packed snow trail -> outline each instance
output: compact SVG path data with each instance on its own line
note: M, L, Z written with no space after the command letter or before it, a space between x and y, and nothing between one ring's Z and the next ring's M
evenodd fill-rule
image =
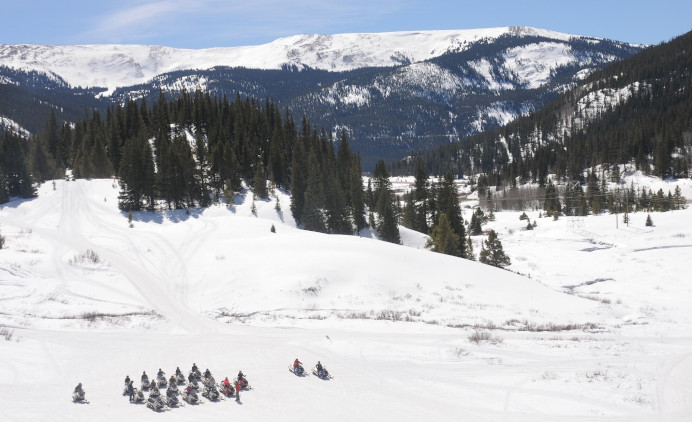
M186 246L178 249L158 234L129 228L124 216L122 226L116 226L102 217L107 207L112 207L107 201L98 202L91 191L93 185L83 180L70 182L58 182L56 190L46 197L41 196L33 201L28 221L32 223L32 231L52 241L56 251L54 257L58 280L62 281L59 291L64 291L67 282L82 279L88 282L88 276L81 271L70 266L67 262L70 253L80 253L91 249L130 282L157 313L190 333L216 332L222 325L189 309L185 303L188 274L184 252L204 240L204 234L214 230L210 222L200 232L187 236L193 240L182 242ZM59 219L56 226L54 221L42 218L59 202ZM80 292L69 292L73 295L80 295Z
M672 421L689 421L692 414L692 350L673 357L665 363L659 372L659 376L657 394L658 405L661 416Z

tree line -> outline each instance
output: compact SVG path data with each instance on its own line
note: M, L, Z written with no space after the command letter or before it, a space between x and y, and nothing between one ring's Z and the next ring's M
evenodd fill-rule
M215 98L198 91L192 94L184 92L176 99L168 99L162 94L150 107L145 97L137 101L132 99L107 110L104 116L99 110L85 111L84 117L75 123L59 122L53 111L41 132L27 140L12 132L5 132L0 139L0 201L5 202L12 196L30 197L36 194L35 184L64 176L66 169L71 169L75 178L106 178L118 176L120 185L118 208L125 212L162 209L184 209L207 206L233 196L246 187L251 187L255 198L266 201L273 189L288 189L292 195L290 210L299 227L319 232L348 234L357 233L368 225L368 214L374 222L371 227L380 232L382 238L396 243L400 241L391 187L384 179L388 175L384 162L367 206L359 153L352 151L345 130L336 137L323 129L319 130L304 116L299 127L288 110L281 111L276 103L267 98L264 102L238 95L230 102L227 97Z
M540 110L498 129L488 131L433 150L420 152L416 157L425 163L426 169L430 174L443 174L448 170L459 176L466 174L485 174L491 186L500 187L532 182L545 186L551 173L560 182L585 182L586 169L600 167L608 171L622 164L633 163L638 170L664 178L683 178L692 175L692 65L692 31L667 43L646 49L632 57L613 64L592 74L573 89L561 95L557 100ZM394 163L393 174L413 174L415 159ZM603 101L599 98L607 94L612 98L627 97L627 101Z

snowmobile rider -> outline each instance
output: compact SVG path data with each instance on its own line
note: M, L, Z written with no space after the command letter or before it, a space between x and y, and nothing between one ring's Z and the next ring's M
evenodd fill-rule
M240 401L240 392L242 388L242 382L239 380L238 379L235 383L236 397L235 401L238 402Z
M169 380L169 384L172 385L177 383L176 379L177 378L173 375L172 374Z
M83 387L82 389L82 384L81 382L75 387L74 391L75 393L84 394Z
M143 373L141 377L141 381L143 384L146 380L148 383L148 377L145 371L143 371Z
M164 374L164 373L160 367L157 374L158 377L162 377Z
M296 368L300 365L302 365L302 361L301 363L298 358L296 358L293 364L294 372Z
M131 402L135 400L135 396L133 382L130 380L127 385L127 391L129 395L129 399Z
M211 373L208 368L207 368L204 373L204 377L207 378L211 378Z
M175 372L176 376L181 374L182 373L179 367L176 367L176 371Z
M131 380L130 379L129 375L127 375L124 382L125 386L128 386L129 385Z
M323 375L323 367L320 361L319 360L316 366L317 372L320 377L324 376Z
M192 370L192 372L196 372L198 371L198 367L197 367L196 363L193 363Z
M238 376L237 374L237 379L243 381L244 383L246 382L245 377L242 371L239 371Z

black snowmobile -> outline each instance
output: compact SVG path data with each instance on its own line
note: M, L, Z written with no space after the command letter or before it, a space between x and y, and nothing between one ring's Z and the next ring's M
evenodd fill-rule
M155 411L160 411L164 409L166 405L161 395L160 394L156 395L150 394L149 398L147 400L147 407L148 407Z
M303 376L307 375L302 365L300 364L296 366L290 365L288 367L291 372L298 376Z
M189 393L187 389L184 389L181 394L182 399L189 403L190 404L196 404L199 402L199 398L196 392L191 388Z
M220 396L219 392L214 383L209 383L205 384L201 395L212 401L218 400Z
M316 365L312 370L312 374L324 380L330 379L333 378L329 373L327 369L323 366L321 371L319 371Z

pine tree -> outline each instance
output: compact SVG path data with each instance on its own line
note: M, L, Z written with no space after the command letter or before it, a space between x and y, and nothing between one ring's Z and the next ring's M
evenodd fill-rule
M458 248L459 240L459 236L454 232L447 216L443 212L438 218L438 223L432 228L431 237L426 243L426 247L431 248L432 251L455 256L459 256L460 252Z
M267 183L267 179L263 164L262 164L260 159L254 164L255 170L253 180L253 191L256 197L262 200L267 199L269 194L266 183Z
M389 179L389 174L383 159L376 163L373 175L373 195L377 201L375 205L375 212L377 213L376 226L382 240L399 244L401 241L397 222L398 220L394 206L394 196Z
M510 258L504 253L502 245L495 231L490 229L488 232L488 238L484 243L479 260L482 263L501 268L511 265Z
M354 159L351 169L350 195L351 205L351 213L356 231L359 232L366 226L365 213L365 204L361 171L360 158L359 153Z
M647 214L647 216L645 224L646 227L650 227L653 226L653 222L651 218L650 214Z
M476 259L475 254L474 256L473 241L470 234L470 232L467 237L466 244L466 259L473 261L477 260Z
M437 186L435 193L435 202L436 206L435 221L439 220L440 215L445 214L448 218L453 231L457 236L457 246L455 249L460 257L465 257L465 243L466 233L461 213L461 208L459 204L458 193L454 180L454 176L451 172L447 172Z

